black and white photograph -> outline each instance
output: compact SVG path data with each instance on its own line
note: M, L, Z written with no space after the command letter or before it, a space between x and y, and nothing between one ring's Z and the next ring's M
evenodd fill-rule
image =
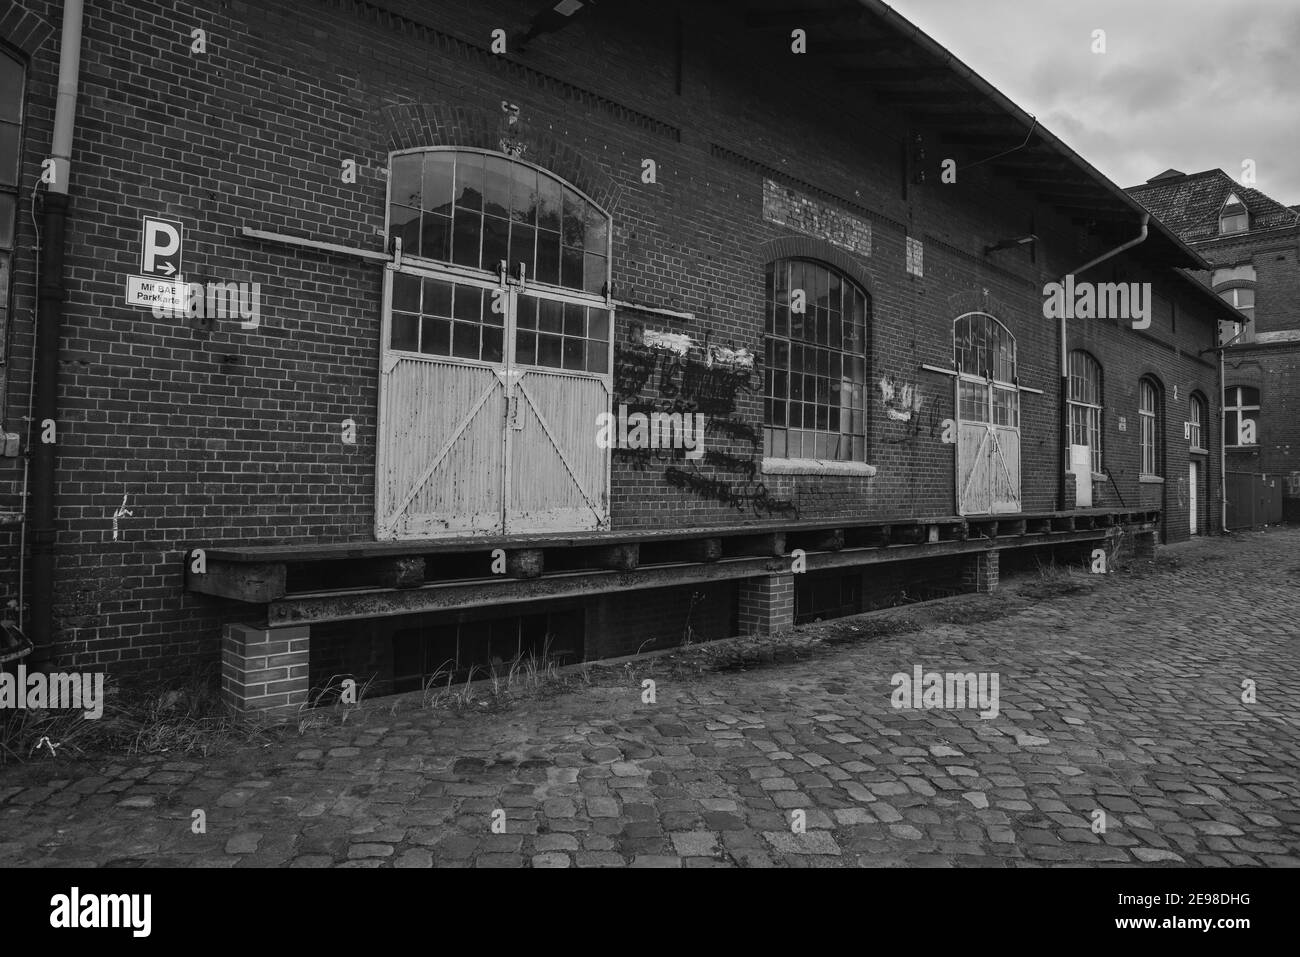
M1300 858L1300 0L0 0L0 863L20 895L0 908L13 933L222 946L334 944L331 909L378 914L407 899L452 926L483 911L485 893L541 919L573 908L590 875L540 883L524 875L279 875L280 870L774 869L766 888L603 874L592 886L639 926L648 893L767 893L779 918L823 886L849 910L927 928L939 900L1032 942L1039 934L1239 946L1283 923L1279 873ZM194 904L210 899L253 908L274 937ZM779 870L871 871L794 884Z

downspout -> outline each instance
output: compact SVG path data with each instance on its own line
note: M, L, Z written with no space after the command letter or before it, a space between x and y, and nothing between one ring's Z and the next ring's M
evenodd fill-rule
M1060 465L1058 480L1057 510L1064 511L1067 507L1065 498L1066 476L1069 470L1069 446L1068 439L1069 427L1068 390L1069 382L1067 328L1063 309L1058 322L1059 357L1060 369L1059 422L1060 448ZM1145 212L1141 214L1139 235L1080 266L1067 275L1078 276L1094 266L1144 242L1149 234L1150 214Z
M76 110L83 11L83 0L64 0L57 99L51 153L55 174L43 198L42 256L38 294L38 323L33 372L36 385L36 403L30 428L37 441L31 444L33 480L30 507L33 563L32 620L33 664L46 664L52 659L57 445L40 441L47 420L58 424L58 353L63 321L63 304L67 297L64 273L64 240Z

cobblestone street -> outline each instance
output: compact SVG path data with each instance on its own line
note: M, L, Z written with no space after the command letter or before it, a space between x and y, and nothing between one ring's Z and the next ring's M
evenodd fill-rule
M831 646L800 660L684 678L656 677L656 703L642 703L643 662L630 677L478 715L423 709L409 698L371 701L349 721L203 761L194 756L40 761L0 770L0 864L13 865L358 867L773 866L1295 865L1300 862L1300 701L1295 688L1300 641L1300 530L1278 530L1162 548L1156 568L1089 580L998 617L998 595L957 599L970 614L916 631ZM976 708L895 709L891 675L927 671L989 672L999 675L1000 713L981 719ZM206 833L191 833L194 811L206 814ZM1255 682L1257 701L1242 703L1246 680ZM504 834L492 830L497 811L504 812ZM791 830L800 811L807 831Z

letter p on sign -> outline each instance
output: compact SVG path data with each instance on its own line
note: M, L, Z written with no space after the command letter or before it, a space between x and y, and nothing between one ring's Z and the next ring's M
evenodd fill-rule
M183 226L181 222L145 216L143 220L141 259L141 274L150 277L174 278L181 270L181 255Z

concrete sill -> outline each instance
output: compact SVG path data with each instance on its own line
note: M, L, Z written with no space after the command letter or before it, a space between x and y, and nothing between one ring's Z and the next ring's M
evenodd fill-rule
M762 473L769 474L871 477L876 475L877 471L876 467L867 463L799 458L790 459L764 458L762 462Z
M1209 453L1208 449L1197 447L1189 447L1189 453L1196 455L1208 455Z
M1139 484L1164 484L1165 480L1163 477L1147 475L1142 475L1139 479Z

